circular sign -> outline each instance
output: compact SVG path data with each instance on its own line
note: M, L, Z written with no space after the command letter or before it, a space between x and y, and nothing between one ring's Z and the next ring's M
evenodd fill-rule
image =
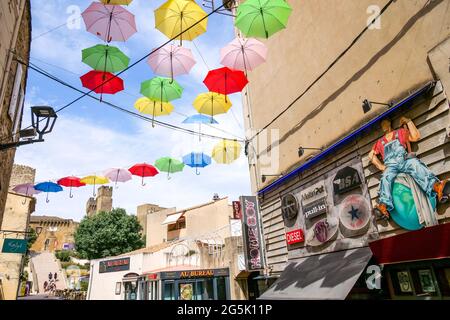
M396 223L401 227L407 230L418 230L424 227L420 224L414 199L413 195L410 188L398 182L394 182L393 187L392 194L393 198L393 202L395 209L391 211L391 216L395 223ZM436 207L436 197L428 197L429 201L434 211Z
M355 235L359 233L365 229L369 222L371 217L371 211L370 206L367 199L363 196L358 194L354 194L348 196L343 200L341 204L339 213L340 223L346 233L350 236Z
M333 218L326 218L318 221L309 229L306 240L307 244L311 246L318 246L323 244L333 239L337 233L338 229L338 223L337 219Z
M282 197L281 201L281 205L282 215L284 220L292 220L296 218L298 214L299 210L299 206L297 198L292 194L287 194Z

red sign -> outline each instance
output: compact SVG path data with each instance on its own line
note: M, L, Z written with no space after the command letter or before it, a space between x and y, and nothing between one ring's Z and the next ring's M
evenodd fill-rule
M288 244L288 245L292 245L292 244L304 242L304 233L302 229L297 229L299 230L296 230L289 232L286 233L286 240Z
M232 202L233 210L233 217L234 219L238 219L240 220L242 216L241 203L238 201L234 201Z

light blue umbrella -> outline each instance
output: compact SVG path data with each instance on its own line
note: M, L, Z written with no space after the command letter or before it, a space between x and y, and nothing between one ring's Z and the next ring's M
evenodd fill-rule
M63 191L63 188L59 185L55 183L51 182L42 182L44 183L40 183L34 186L34 189L37 190L44 192L48 193L47 194L46 202L49 203L49 199L48 196L50 192L54 193Z
M201 114L197 114L186 118L183 122L183 123L188 124L198 124L199 126L199 141L201 141L201 125L204 124L218 124L218 122L212 117L207 115Z
M189 154L184 156L183 159L184 164L193 168L196 168L196 174L200 176L200 173L197 168L203 168L211 164L211 158L207 155L203 153L195 153L193 152Z

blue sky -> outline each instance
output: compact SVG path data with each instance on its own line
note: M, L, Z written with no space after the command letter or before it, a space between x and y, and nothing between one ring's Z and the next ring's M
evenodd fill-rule
M78 102L60 113L53 132L45 137L46 142L18 148L15 163L36 167L36 182L52 180L71 175L83 176L93 174L102 175L103 171L111 167L123 167L128 168L136 163L152 163L163 155L178 158L194 150L209 154L217 140L205 138L199 143L198 138L160 127L152 128L151 124L126 115L87 97ZM148 180L147 186L141 187L138 177L114 190L113 206L127 209L129 213L134 214L138 205L145 203L153 203L161 206L182 208L210 201L215 193L237 201L238 195L251 194L247 160L243 154L240 159L231 165L222 165L214 163L201 171L201 175L197 176L194 169L186 167L184 172L176 174L170 181L164 174ZM77 16L88 7L91 1L47 0L32 0L33 36L31 62L71 84L81 89L79 77L90 70L81 60L81 50L103 42L99 38L87 32L81 18L72 21L70 17ZM204 59L190 42L182 43L191 49L198 63L189 75L177 77L178 82L185 88L182 99L174 101L176 113L158 119L194 130L198 128L181 124L185 116L197 113L191 104L197 95L208 91L202 82L209 69L220 67L220 49L234 38L234 28L230 17L215 14L208 20L208 31L194 41ZM117 42L111 43L126 53L135 62L168 39L154 27L154 10L165 1L134 0L127 9L135 14L138 32L125 43ZM79 94L30 70L29 74L23 127L29 125L30 105L49 105L57 109L76 98ZM92 195L92 187L88 186L74 191L75 197L70 200L68 191L50 195L50 203L45 203L45 195L39 195L35 215L54 215L79 220L84 216L86 200ZM121 76L125 83L125 91L114 95L105 95L104 99L134 112L133 103L139 96L140 83L155 76L144 60ZM229 97L233 103L232 111L217 117L218 129L205 127L201 131L230 138L244 136L241 95L235 94ZM67 21L73 22L56 29Z

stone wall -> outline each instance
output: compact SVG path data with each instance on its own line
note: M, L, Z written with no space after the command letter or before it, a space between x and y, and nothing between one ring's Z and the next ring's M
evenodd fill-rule
M27 166L14 164L12 170L11 178L9 184L10 188L14 188L12 187L22 184L30 183L34 184L35 182L35 178L36 170L33 168Z
M56 217L36 216L32 216L30 223L30 227L37 231L37 227L42 230L37 239L31 248L31 251L40 252L46 251L51 252L62 250L65 243L74 244L74 235L79 224L70 219L64 219Z

